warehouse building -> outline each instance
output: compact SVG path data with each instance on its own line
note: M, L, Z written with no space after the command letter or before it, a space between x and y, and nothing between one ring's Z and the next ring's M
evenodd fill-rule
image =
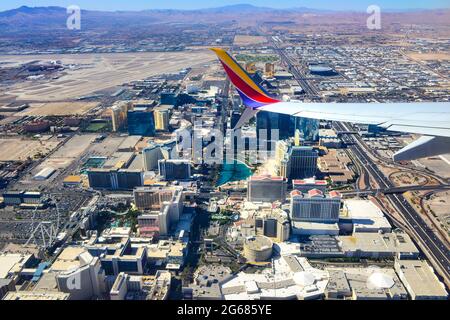
M41 181L47 180L50 177L56 172L56 169L50 167L46 167L40 171L34 176L34 180Z
M359 232L354 234L351 236L339 236L340 245L346 257L353 257L378 259L398 257L401 259L417 259L419 256L419 251L407 234L402 232L397 232L385 234L373 233Z
M426 261L420 260L395 260L395 270L405 286L412 300L448 300L448 294L443 283L439 281L432 268Z

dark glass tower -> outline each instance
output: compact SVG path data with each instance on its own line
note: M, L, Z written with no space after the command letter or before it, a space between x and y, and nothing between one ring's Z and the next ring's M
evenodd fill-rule
M257 129L258 147L260 142L261 133L262 134L260 130L267 129L267 150L270 150L270 141L277 138L272 130L278 130L278 139L281 140L287 139L294 136L297 129L301 132L301 138L305 141L311 142L318 141L319 131L319 121L314 119L301 118L283 114L262 111L257 114Z
M155 127L154 116L153 112L146 109L136 109L129 111L127 116L128 120L128 131L130 135L155 136Z

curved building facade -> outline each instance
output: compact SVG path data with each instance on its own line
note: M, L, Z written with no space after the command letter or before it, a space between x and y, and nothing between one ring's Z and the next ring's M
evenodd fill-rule
M254 237L250 237L245 240L244 245L244 256L248 261L253 262L262 262L267 261L271 258L273 250L273 242L268 237L264 236L256 236Z
M337 74L332 68L324 65L310 65L309 68L309 72L314 75L327 76L333 76Z

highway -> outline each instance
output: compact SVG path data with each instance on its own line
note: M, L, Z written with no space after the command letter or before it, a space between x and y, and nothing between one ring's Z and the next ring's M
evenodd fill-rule
M416 237L424 252L430 260L432 264L439 267L437 271L444 277L447 284L450 283L450 250L436 235L433 231L423 219L401 194L389 193L385 196L403 218L406 224ZM389 190L395 188L392 182L384 175L370 156L370 151L366 149L363 143L349 134L344 133L342 136L343 140L361 165L362 170L366 172L365 176L366 182L369 182L369 175L373 178L381 189ZM281 48L271 39L268 40L273 44L274 49L280 56L282 61L287 64L289 70L294 76L296 80L302 87L308 96L317 96L316 90L308 84L304 77L293 64L291 60ZM345 124L339 122L335 122L336 130L342 132L352 132Z
M426 255L429 257L431 262L438 265L446 279L450 279L450 253L449 249L436 235L433 231L423 219L401 194L387 194L386 197L399 212L410 229L417 237L417 239L423 247ZM365 169L373 178L377 183L381 189L392 189L396 187L393 184L380 170L368 154L369 153L352 135L343 135L343 139L345 143L350 144L349 148L360 161ZM345 125L341 123L335 123L336 127L342 131L346 130Z
M413 185L402 187L395 187L380 189L369 188L369 189L358 191L341 191L342 195L347 195L368 194L372 194L374 195L378 193L389 194L400 194L404 193L408 191L444 191L450 189L450 185L446 184L447 185Z
M283 62L288 66L289 72L293 75L295 79L299 84L308 96L314 97L317 96L317 91L313 86L309 84L305 77L297 68L294 64L290 57L285 53L283 49L279 48L277 44L269 37L269 40L273 45L274 50L278 53L282 61Z

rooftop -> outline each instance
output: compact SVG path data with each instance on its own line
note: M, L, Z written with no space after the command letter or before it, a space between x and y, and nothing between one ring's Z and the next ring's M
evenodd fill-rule
M26 263L32 256L31 254L7 253L2 253L0 256L0 278L8 278L8 275L11 274L20 272Z
M342 222L346 219L351 219L353 226L353 230L358 232L363 231L369 231L376 232L379 230L387 230L388 232L391 230L391 226L389 222L386 218L383 212L374 203L369 200L350 200L344 200L344 211L343 209L344 216Z
M4 300L68 300L70 295L68 293L58 292L31 291L18 291L16 292L8 292L3 299Z
M333 268L335 267L327 269L331 278L330 281L330 286L327 286L327 291L343 290L344 293L347 289L346 282L351 290L352 298L356 300L375 299L407 299L407 292L393 269L389 268L370 267L360 268ZM351 293L347 291L348 296Z
M265 180L274 181L284 181L285 179L285 178L278 176L262 175L258 175L260 176L251 176L250 179L252 181L261 181Z
M391 233L383 234L375 233L357 232L350 236L340 236L339 238L344 252L353 252L357 251L385 253L418 253L418 250L407 234L403 233Z
M324 192L318 189L314 189L310 190L306 193L302 193L301 191L297 190L293 190L291 193L291 197L296 197L315 198L327 198L327 197L324 193ZM341 194L336 191L332 191L328 193L328 198L341 198Z
M265 250L272 247L273 246L273 242L268 237L262 236L253 236L255 237L250 237L245 240L245 245L249 247L250 249L255 250Z
M271 299L312 299L319 298L323 295L328 279L327 272L311 267L306 259L292 255L288 256L279 257L273 261L273 267L265 269L260 273L253 274L241 272L231 279L222 285L222 290L225 300L248 300Z
M443 283L440 282L433 270L426 261L418 260L396 260L395 265L396 269L402 279L410 292L411 293L416 296L433 298L438 297L447 298L448 296L447 292Z
M293 185L319 185L324 186L322 185L327 185L327 181L325 180L317 180L314 178L309 178L305 179L294 179L293 181Z
M67 271L76 267L80 266L79 255L87 250L83 247L79 246L69 246L63 250L52 265L50 269L52 271Z

